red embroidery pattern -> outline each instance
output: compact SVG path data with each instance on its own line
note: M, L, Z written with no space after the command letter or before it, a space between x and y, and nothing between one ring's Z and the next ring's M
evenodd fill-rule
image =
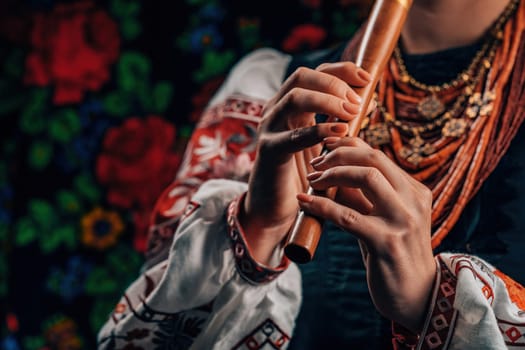
M215 124L221 122L223 118L237 118L252 121L258 123L260 120L260 116L264 105L264 101L258 100L241 95L232 95L222 103L208 110L208 112L203 114L199 122L201 127L205 127L211 124Z
M392 321L392 333L393 337L392 341L394 350L414 350L419 342L419 335L414 334L405 328L398 324Z
M481 290L483 294L492 306L494 299L494 293L492 287L494 284L494 275L492 270L484 263L480 260L473 256L467 256L460 254L459 255L450 256L451 266L455 266L455 275L457 276L460 270L465 269L470 270L475 278L479 280L482 284ZM491 283L485 278L481 276L473 265L473 263L483 272L486 277L490 278Z
M200 204L196 202L192 201L191 201L187 204L181 219L181 221L185 219L195 212L200 206Z
M257 284L271 281L286 269L290 262L290 260L284 256L279 266L273 269L257 263L252 257L249 248L246 243L244 233L237 219L239 205L241 205L245 196L243 194L240 198L231 202L228 209L228 216L227 220L228 224L228 231L232 247L237 269L241 276L249 282Z
M430 349L447 349L453 332L457 316L457 311L453 308L456 292L457 278L451 272L441 258L438 255L438 277L436 283L436 287L434 299L434 306L431 314L426 323L421 337L422 344L421 349L425 350Z
M503 336L506 345L510 345L514 347L525 347L525 323L514 323L498 319L499 328Z
M271 319L267 319L262 323L250 334L233 347L232 350L247 350L270 349L283 349L290 339L290 337L282 330Z
M165 247L170 245L174 230L171 231L171 235L165 235L156 227L168 221L176 227L191 197L206 180L220 178L246 181L249 175L255 155L256 145L256 131L260 120L263 107L263 101L236 95L228 98L224 102L206 110L202 116L187 145L184 158L175 180L164 191L157 201L154 210L148 239L147 258L150 262L167 251Z

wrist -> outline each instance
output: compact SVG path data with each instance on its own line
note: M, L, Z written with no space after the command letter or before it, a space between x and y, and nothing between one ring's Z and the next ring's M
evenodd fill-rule
M228 208L227 217L228 233L231 241L233 254L236 264L237 270L244 279L251 283L257 284L261 283L268 282L274 279L288 267L290 261L285 257L278 257L278 262L272 265L276 267L271 267L266 264L262 264L255 259L246 238L245 233L238 220L239 208L243 207L240 203L244 199L244 194L241 197L231 202Z
M247 243L250 248L251 256L259 263L265 265L271 265L275 250L280 248L283 240L287 235L290 228L293 223L293 218L281 219L283 218L273 218L267 214L270 210L261 209L257 210L249 204L248 193L239 200L237 217ZM267 208L267 206L257 206L257 208Z
M408 330L413 334L420 334L424 328L425 323L430 309L432 309L433 295L435 287L438 271L435 260L432 257L432 259L427 266L422 268L419 273L414 274L415 280L410 281L408 285L404 286L405 290L410 290L413 292L406 295L405 300L407 300L406 306L403 311L394 322L398 323Z

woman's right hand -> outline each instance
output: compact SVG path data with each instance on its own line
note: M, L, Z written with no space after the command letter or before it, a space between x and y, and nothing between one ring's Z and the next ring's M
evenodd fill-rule
M341 137L346 135L348 128L347 122L356 117L360 109L361 100L353 88L366 86L370 81L370 75L350 61L320 65L317 69L299 68L284 82L280 90L264 107L262 120L258 132L258 148L254 167L250 177L248 190L240 216L240 222L244 229L253 256L259 263L268 264L274 250L283 240L294 221L299 209L296 195L307 189L306 175L312 170L309 161L321 153L321 143L324 138L331 136ZM315 123L315 114L322 114L332 118L337 118L340 122Z

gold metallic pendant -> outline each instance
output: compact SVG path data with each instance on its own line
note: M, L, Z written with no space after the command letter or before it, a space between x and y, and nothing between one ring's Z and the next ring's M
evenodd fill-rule
M418 135L417 135L409 141L409 145L403 147L400 151L400 156L405 159L410 163L416 166L418 166L424 156L428 156L434 153L436 149L432 145L427 143Z
M434 95L430 95L421 100L417 105L417 109L421 116L428 120L434 119L445 111L445 107L443 103Z
M468 106L465 112L465 113L469 118L473 119L477 117L483 104L480 93L476 92L470 96L468 102Z
M487 116L491 114L493 110L493 103L496 95L494 91L486 91L482 97L481 93L477 92L471 95L468 101L468 106L465 113L469 118L473 119L478 116L483 117Z
M369 126L364 133L365 139L369 145L373 146L377 146L390 143L391 138L390 137L389 127L383 123L374 124Z
M483 104L480 109L480 116L482 117L487 116L491 114L493 110L493 105L496 95L495 91L491 90L493 91L487 91L484 93L483 100Z
M458 137L462 135L465 131L467 127L467 122L463 119L458 118L454 118L447 121L442 130L442 135L446 137Z

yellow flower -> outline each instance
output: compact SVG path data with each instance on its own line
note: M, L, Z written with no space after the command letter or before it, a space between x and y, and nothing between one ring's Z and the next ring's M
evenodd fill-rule
M118 236L123 232L124 225L119 215L113 211L106 211L98 207L97 207L84 216L81 221L82 233L82 241L85 245L99 250L103 250L117 243Z

